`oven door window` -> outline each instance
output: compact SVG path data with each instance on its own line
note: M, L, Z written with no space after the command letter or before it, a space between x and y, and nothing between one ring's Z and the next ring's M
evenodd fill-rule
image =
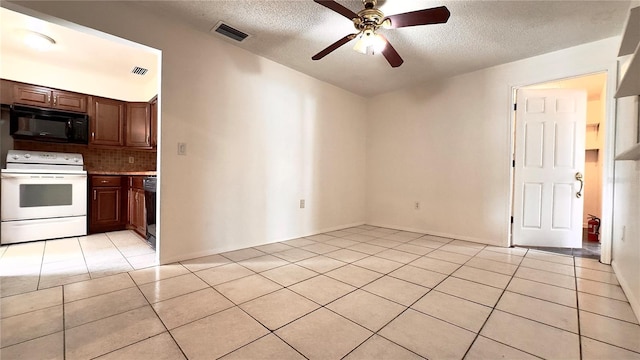
M73 199L72 184L20 184L20 208L36 207L61 206L72 205Z

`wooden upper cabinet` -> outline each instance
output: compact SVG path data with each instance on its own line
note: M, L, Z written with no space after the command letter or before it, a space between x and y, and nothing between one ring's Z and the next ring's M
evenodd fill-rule
M16 103L40 107L44 107L86 113L87 111L87 96L85 95L38 86L26 84L16 83L13 88L13 102Z
M10 105L14 103L13 102L14 83L11 81L3 79L0 79L0 104L6 105Z
M125 114L125 102L110 99L95 97L91 97L89 109L90 125L90 145L97 145L124 146L124 134L123 134Z
M158 127L157 128L158 110L158 105L157 96L156 96L150 101L150 105L151 127L151 146L156 149L157 145Z
M22 84L14 84L14 103L22 104L41 107L51 107L52 101L52 93L51 89L32 85Z
M130 102L125 106L127 107L126 130L126 147L151 148L150 104L146 102Z
M52 90L53 108L64 110L80 112L87 113L87 96L82 95L58 90Z

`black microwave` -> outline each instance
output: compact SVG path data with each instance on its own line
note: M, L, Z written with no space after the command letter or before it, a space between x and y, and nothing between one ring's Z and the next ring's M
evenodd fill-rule
M40 141L88 144L89 126L89 120L87 115L78 113L19 105L15 104L10 107L10 133L14 138Z

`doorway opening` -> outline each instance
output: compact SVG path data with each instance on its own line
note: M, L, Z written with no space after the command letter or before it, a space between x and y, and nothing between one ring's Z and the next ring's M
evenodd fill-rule
M573 89L585 91L587 96L586 113L586 128L577 133L584 133L584 150L584 170L582 177L584 184L582 191L583 202L581 239L580 246L562 247L527 245L527 247L574 256L600 259L601 253L601 246L599 232L599 222L602 218L603 200L603 184L605 151L606 107L607 72L592 74L522 87L517 90L564 89ZM518 246L518 239L513 238L512 243ZM516 140L515 148L519 145ZM514 207L516 202L514 198ZM518 171L517 167L514 171Z
M0 33L3 60L0 70L3 94L12 93L3 91L24 85L77 94L86 106L83 111L89 119L87 144L68 144L15 140L10 136L8 125L9 108L15 101L16 96L3 96L0 108L0 158L5 159L9 150L17 150L82 154L86 179L87 236L77 236L58 239L45 239L22 244L1 244L0 249L1 258L0 266L16 259L12 254L16 253L33 261L21 261L29 267L15 266L12 270L16 277L15 291L21 292L134 270L159 264L161 247L159 234L154 248L148 244L149 229L155 231L159 222L159 196L153 193L154 202L148 205L150 197L143 184L145 177L156 178L160 175L161 90L161 50L150 47L34 11L15 4L3 2L0 7L0 16L3 20ZM36 32L53 39L53 47L47 52L25 47L22 34ZM99 118L104 120L100 126L91 122ZM3 291L9 295L12 291L4 285ZM39 276L26 276L33 273Z

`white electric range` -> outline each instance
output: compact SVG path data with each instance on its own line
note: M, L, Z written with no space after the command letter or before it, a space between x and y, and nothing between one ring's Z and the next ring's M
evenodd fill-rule
M1 211L0 244L6 244L87 235L87 174L83 167L83 158L81 154L9 150L7 157L7 168L1 170Z

